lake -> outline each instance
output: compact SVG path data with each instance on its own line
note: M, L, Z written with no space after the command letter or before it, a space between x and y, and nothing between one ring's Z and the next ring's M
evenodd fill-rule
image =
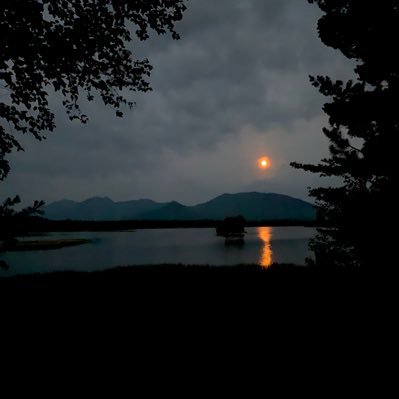
M9 271L0 270L0 276L8 276L16 274L39 273L70 270L81 271L101 270L118 266L137 265L171 264L212 265L258 264L264 267L269 267L273 262L286 263L305 264L305 258L311 256L308 246L309 241L316 233L315 228L297 227L256 227L247 229L244 245L225 245L224 239L216 236L215 229L154 229L118 232L105 232L51 233L37 237L29 237L29 240L69 239L73 238L90 239L91 243L78 246L46 251L8 252L0 254L0 259L4 260L10 267Z

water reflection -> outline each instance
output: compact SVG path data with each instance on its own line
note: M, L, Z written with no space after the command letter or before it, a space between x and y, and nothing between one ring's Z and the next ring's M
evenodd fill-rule
M258 227L257 230L258 236L263 243L262 254L261 253L260 265L265 268L269 268L272 264L272 251L271 246L272 228L270 227Z
M220 239L215 236L215 229L158 229L138 230L134 232L83 232L49 233L45 239L63 240L68 239L83 239L93 241L88 244L80 246L47 251L0 252L0 258L10 266L10 270L4 270L0 268L0 277L28 273L42 273L66 270L89 271L101 270L122 265L192 264L221 266L243 264L259 264L266 268L273 263L289 263L304 265L306 257L313 256L308 247L309 240L316 234L315 229L300 227L265 227L255 228L251 227L246 229L248 233L245 238L245 245L240 247L225 247ZM30 240L43 239L43 237L29 237Z

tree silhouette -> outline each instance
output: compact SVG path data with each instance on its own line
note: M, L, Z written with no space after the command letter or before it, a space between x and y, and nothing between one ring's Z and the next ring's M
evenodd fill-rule
M318 5L324 14L319 21L318 28L320 38L326 45L339 50L348 58L355 61L355 79L347 82L335 81L323 76L311 77L311 82L323 95L332 98L331 102L324 105L324 110L329 118L329 127L324 128L324 133L330 141L330 157L321 161L318 165L292 164L296 167L325 176L336 176L342 179L341 185L333 188L318 188L311 190L311 196L316 197L319 219L326 227L319 229L319 235L313 243L317 263L322 265L343 266L376 266L380 264L389 264L392 258L394 245L384 230L395 214L396 154L398 147L399 111L399 59L395 48L399 34L399 0L387 0L380 2L364 0L307 0Z
M5 157L15 149L23 150L16 136L16 132L29 133L41 140L45 131L54 131L55 119L48 102L49 90L62 93L64 106L70 118L86 123L89 118L80 111L79 98L84 95L91 102L96 93L104 103L115 108L117 117L123 117L121 106L133 107L133 103L128 100L123 90L147 92L151 88L147 80L152 68L148 60L136 60L127 46L135 35L140 41L148 39L150 29L159 34L171 33L174 40L179 38L174 28L175 22L180 20L185 9L184 0L1 0L0 5L0 181L9 173L9 165Z
M21 202L19 195L12 198L7 198L0 206L0 244L3 242L7 243L15 240L15 235L27 233L21 230L21 226L25 225L27 220L33 217L43 215L42 207L46 204L42 201L34 201L34 205L26 208L19 211L15 210L15 206L19 205Z

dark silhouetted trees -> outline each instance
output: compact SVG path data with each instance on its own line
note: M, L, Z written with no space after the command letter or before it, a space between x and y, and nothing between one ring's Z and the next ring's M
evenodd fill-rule
M147 80L152 68L148 60L137 60L127 46L134 36L141 40L147 40L150 29L159 34L170 32L175 40L179 37L174 28L175 22L180 20L185 9L184 0L1 0L0 5L0 181L8 175L9 167L6 157L13 149L22 150L15 133L29 133L41 140L45 131L52 131L55 127L54 115L49 106L48 95L53 90L62 94L64 107L70 118L86 122L88 117L80 112L79 99L82 95L91 102L97 94L105 104L115 108L117 116L122 117L121 106L133 106L122 90L147 92L151 88Z
M4 242L6 243L14 240L16 235L28 233L24 229L28 221L35 216L39 216L43 214L42 207L46 204L42 201L35 201L33 205L18 211L14 208L21 203L19 196L14 197L16 198L7 198L0 206L0 245Z
M294 163L293 166L325 176L336 176L342 179L342 184L334 188L317 188L310 191L317 201L319 219L329 227L320 229L318 237L313 243L319 265L344 266L368 266L391 265L395 233L386 231L386 226L391 225L395 228L396 214L396 195L393 190L396 186L399 119L399 58L397 52L397 39L399 35L399 0L386 0L379 2L364 0L308 0L318 5L324 14L319 21L318 28L320 38L326 45L339 50L356 64L355 71L356 77L352 82L334 81L324 76L311 77L312 84L324 95L332 99L323 108L329 119L329 127L324 128L324 133L330 141L330 157L321 161L318 165L305 165Z

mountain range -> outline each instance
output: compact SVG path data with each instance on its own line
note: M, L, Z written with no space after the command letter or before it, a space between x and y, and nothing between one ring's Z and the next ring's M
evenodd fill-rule
M94 197L81 202L77 202L69 200L64 200L52 203L44 208L44 216L53 220L74 220L97 221L124 220L142 220L167 221L174 220L178 221L185 220L221 220L226 217L242 215L246 219L251 221L260 220L297 220L310 221L315 219L315 211L312 204L289 196L279 194L251 192L252 193L224 194L204 203L192 206L186 206L177 202L159 203L148 199L144 199L121 202L115 202L109 198Z

